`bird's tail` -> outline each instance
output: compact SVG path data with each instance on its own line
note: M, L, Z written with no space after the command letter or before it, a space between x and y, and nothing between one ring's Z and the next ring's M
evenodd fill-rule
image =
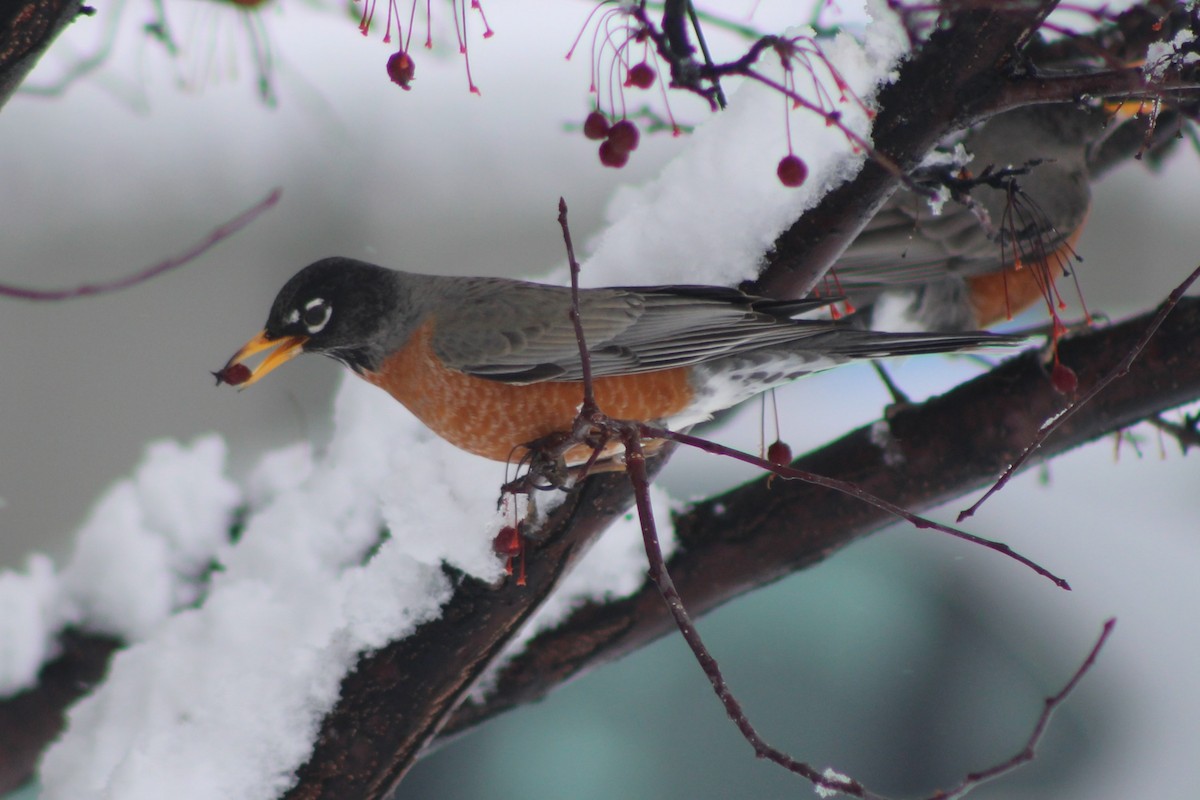
M921 332L915 333L895 333L845 328L825 334L828 338L824 343L816 339L806 342L804 346L816 345L830 355L853 359L872 359L912 355L955 352L990 347L1008 347L1021 345L1027 341L1026 337L982 332L956 333Z

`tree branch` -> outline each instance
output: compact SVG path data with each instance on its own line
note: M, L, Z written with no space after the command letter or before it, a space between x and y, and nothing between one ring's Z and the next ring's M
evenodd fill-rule
M36 687L0 701L0 796L13 791L30 779L41 753L64 729L66 708L104 679L110 658L124 643L110 637L73 630L63 631L58 642L59 656L42 667Z
M355 670L342 681L341 700L325 719L312 757L298 772L298 784L284 796L292 800L386 798L477 679L591 544L630 503L631 493L624 475L610 474L590 479L550 515L543 539L525 544L527 586L519 586L512 579L494 587L465 576L439 618L422 626L413 635L362 657Z
M85 10L81 0L24 0L0 6L0 109L5 104L59 33Z

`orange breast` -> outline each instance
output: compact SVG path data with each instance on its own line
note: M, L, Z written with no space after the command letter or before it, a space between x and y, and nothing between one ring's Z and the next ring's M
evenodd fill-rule
M1038 299L1047 296L1053 281L1053 275L1039 262L1035 264L1023 264L1019 267L1010 267L994 272L968 278L971 306L975 314L977 328L983 328L1010 319L1026 309Z
M517 385L474 377L445 367L434 356L429 346L434 324L428 322L416 331L406 346L385 361L379 373L367 373L364 378L388 392L442 438L467 451L499 461L519 457L523 451L513 449L551 433L569 431L582 399L582 383L577 381L547 382ZM614 418L654 421L676 414L688 406L694 395L686 367L628 376L611 376L594 379L594 390L600 410ZM587 454L568 453L568 463L586 460Z
M968 278L971 304L976 316L976 327L983 328L1013 317L1041 298L1053 309L1055 305L1053 293L1054 279L1062 273L1063 266L1070 263L1074 256L1074 247L1082 233L1082 224L1060 247L1048 254L1045 259L1026 262L995 272Z

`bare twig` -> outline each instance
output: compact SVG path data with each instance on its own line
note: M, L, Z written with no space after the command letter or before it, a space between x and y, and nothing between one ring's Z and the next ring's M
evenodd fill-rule
M1146 420L1152 426L1175 439L1179 446L1182 453L1186 455L1190 448L1200 446L1200 430L1197 425L1200 421L1200 415L1192 414L1185 414L1183 423L1173 423L1156 416L1151 417Z
M589 415L597 411L594 393L590 356L586 343L580 315L578 282L580 270L580 266L575 256L567 218L567 206L564 198L560 197L558 207L558 221L562 231L569 264L571 280L571 300L570 315L579 347L583 388L583 404L579 415Z
M625 448L626 471L632 485L649 566L648 578L654 583L681 633L730 718L759 758L764 758L808 780L820 788L862 798L880 798L855 780L823 775L810 765L795 759L767 743L751 723L726 681L716 661L701 638L668 572L658 537L649 496L649 480L646 474L645 457L641 445L641 438L645 433L641 424L619 423Z
M255 206L216 228L203 240L180 254L132 274L111 281L89 284L82 284L71 288L49 290L23 287L0 283L0 296L29 301L52 302L110 293L132 287L191 262L219 243L246 227L280 200L281 190L277 188Z
M1074 690L1094 665L1101 650L1114 629L1116 618L1110 618L1103 625L1100 635L1084 660L1059 692L1044 699L1043 710L1036 721L1029 737L1023 747L1010 758L989 768L968 774L958 785L948 790L936 792L929 800L951 800L962 796L982 783L1004 775L1035 758L1037 748L1049 724L1052 715Z
M857 133L844 122L842 113L812 101L793 89L753 68L764 53L777 51L787 66L796 42L784 36L766 35L753 42L742 56L733 61L717 64L713 62L700 30L699 23L691 4L686 3L704 58L704 63L695 62L693 48L680 49L678 42L684 37L682 16L674 17L664 11L664 22L661 29L652 22L643 6L633 5L628 12L637 22L642 32L653 41L659 54L671 67L673 87L692 92L708 100L715 110L725 106L725 97L719 81L724 77L742 76L756 81L787 97L795 106L819 115L828 125L838 128L854 148L864 153L901 181L908 182L905 172L888 156L876 150L867 138ZM684 14L683 4L679 4L678 13ZM668 29L668 19L672 30L679 30L674 35Z
M1021 454L1008 466L997 480L978 501L959 513L957 518L959 522L971 516L993 495L1005 486L1021 467L1060 426L1115 381L1128 374L1131 366L1190 287L1200 276L1200 265L1167 297L1147 326L1143 334L1120 362L1080 397L1072 401L1059 413L1045 423Z
M856 484L774 463L760 457L704 439L686 434L643 425L640 429L644 438L664 438L694 447L703 451L732 458L761 468L784 480L798 480L842 493L871 505L908 522L917 528L935 530L986 547L1009 557L1030 568L1064 590L1071 588L1067 581L1013 550L1006 544L987 539L929 519L911 512L868 492Z

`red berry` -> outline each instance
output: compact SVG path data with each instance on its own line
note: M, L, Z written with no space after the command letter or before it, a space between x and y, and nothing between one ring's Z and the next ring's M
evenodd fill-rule
M630 68L627 77L627 83L641 89L648 89L653 85L656 75L654 68L650 66L647 62L642 62Z
M1078 386L1078 378L1075 372L1070 368L1058 362L1053 365L1050 378L1052 386L1057 393L1065 395L1074 393Z
M608 142L614 147L627 153L637 149L640 135L636 125L627 119L623 119L612 125L608 134Z
M235 386L246 382L252 375L251 370L243 364L239 363L235 363L227 366L213 373L218 385L224 383Z
M779 466L787 466L792 462L793 458L790 446L781 440L777 440L769 446L767 453L767 459L773 464Z
M777 167L777 174L781 184L792 188L801 186L807 178L807 167L801 159L793 154L789 154L780 161Z
M601 112L597 110L590 113L586 118L583 127L583 132L586 138L597 141L606 139L609 133L610 125L606 116Z
M391 80L405 90L411 90L410 83L413 79L415 74L415 64L408 54L402 50L391 55L387 62L387 73Z
M496 554L504 557L511 558L518 556L522 550L521 536L518 529L514 526L506 526L494 537L493 544L493 549Z
M629 152L615 146L611 140L605 140L599 146L599 156L601 164L607 167L616 168L621 168L627 163L629 156Z

